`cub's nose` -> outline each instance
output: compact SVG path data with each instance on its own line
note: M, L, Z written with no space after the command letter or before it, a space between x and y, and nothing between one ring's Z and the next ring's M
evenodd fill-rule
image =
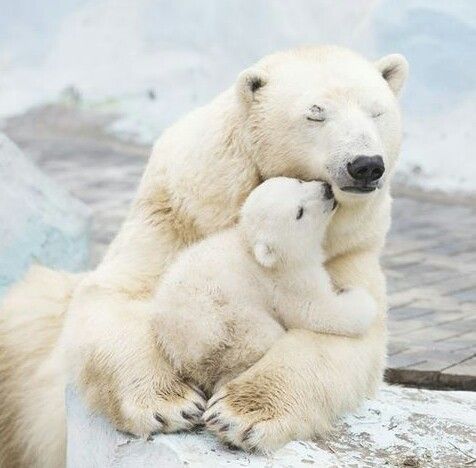
M385 170L385 166L382 158L379 154L375 156L359 156L353 161L347 165L347 170L351 177L356 180L368 184L381 178Z

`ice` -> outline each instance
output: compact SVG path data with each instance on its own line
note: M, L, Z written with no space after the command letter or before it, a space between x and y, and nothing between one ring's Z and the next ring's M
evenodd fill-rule
M79 271L87 266L89 257L89 210L82 203L75 199L49 179L4 135L0 133L0 297L9 285L19 279L33 263L70 271Z

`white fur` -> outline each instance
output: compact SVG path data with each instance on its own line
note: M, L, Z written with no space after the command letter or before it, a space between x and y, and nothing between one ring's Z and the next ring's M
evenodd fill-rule
M335 47L309 47L278 53L264 58L238 80L236 84L203 107L193 111L163 133L156 144L128 217L100 265L71 290L66 287L58 300L52 279L32 279L13 289L7 298L9 314L0 313L0 370L0 393L8 410L0 423L0 437L9 437L9 444L0 444L0 459L18 454L22 466L33 466L38 460L47 467L58 466L64 446L64 420L51 419L51 408L62 408L64 379L74 380L89 407L107 416L117 427L142 435L165 428L153 416L158 412L169 414L172 429L190 427L179 415L197 402L200 395L178 377L156 345L148 302L163 272L183 247L236 223L243 200L261 180L276 176L327 180L340 204L329 225L324 239L325 265L336 287L364 287L379 303L379 317L367 333L358 338L316 334L305 330L291 330L278 339L257 363L224 386L214 395L215 407L232 428L226 434L218 432L219 437L249 449L242 432L253 425L254 431L250 439L257 450L268 451L294 438L308 438L327 429L335 417L356 407L366 397L372 395L382 376L385 360L385 280L378 261L390 220L389 181L400 151L401 125L396 94L406 76L406 61L400 56L391 56L374 64L348 50ZM347 180L346 166L357 154L381 154L387 168L378 190L364 195L346 193L339 189ZM38 322L16 322L13 316L37 310L40 296L43 310L50 294L51 318L61 335L36 333ZM51 394L45 393L46 386L26 385L34 369L49 368ZM326 122L314 122L307 120L314 104L325 109ZM46 352L33 355L27 343L30 335L36 334ZM31 411L23 402L42 401ZM262 87L251 86L257 73ZM67 362L67 373L58 363ZM54 315L57 308L68 313Z
M323 182L304 182L294 179L280 177L267 180L251 192L241 211L241 218L238 225L213 235L181 252L160 280L153 305L157 315L157 331L159 343L177 371L185 378L190 379L210 391L253 365L288 328L299 328L317 332L356 336L365 332L377 316L377 305L368 292L361 288L352 289L339 294L334 291L330 278L323 266L324 256L321 245L326 229L331 217L334 199L326 199Z

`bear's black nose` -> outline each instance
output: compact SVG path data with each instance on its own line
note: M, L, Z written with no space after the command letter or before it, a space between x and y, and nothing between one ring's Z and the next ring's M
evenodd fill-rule
M366 185L381 178L385 170L384 162L380 154L375 156L359 156L353 161L347 165L348 172L352 178L365 184Z

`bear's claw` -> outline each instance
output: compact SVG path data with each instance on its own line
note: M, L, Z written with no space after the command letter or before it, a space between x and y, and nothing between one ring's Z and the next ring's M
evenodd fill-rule
M230 395L236 395L236 388L231 394L222 388L208 407L203 416L207 429L211 432L227 446L231 445L250 452L266 454L271 452L282 444L287 439L293 438L287 432L290 426L287 422L285 414L277 414L272 417L265 411L253 410L248 412L235 408L233 399Z

